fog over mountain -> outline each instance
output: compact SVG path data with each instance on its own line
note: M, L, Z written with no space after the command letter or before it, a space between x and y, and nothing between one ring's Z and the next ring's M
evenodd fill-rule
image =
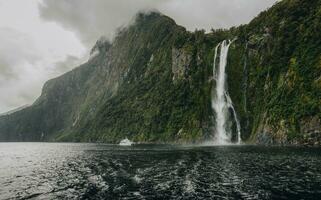
M8 1L0 0L0 91L1 95L0 102L0 113L13 109L26 104L30 104L39 96L43 83L47 80L68 71L86 60L90 49L98 38L104 34L108 39L112 39L118 27L128 25L132 20L134 15L141 10L157 10L175 19L177 23L182 25L193 31L195 29L227 28L248 22L260 12L274 4L277 0L204 0L200 1L192 0L137 0L133 1L125 0L80 0L74 1L68 0L64 1L50 0L34 0L24 1L14 0Z

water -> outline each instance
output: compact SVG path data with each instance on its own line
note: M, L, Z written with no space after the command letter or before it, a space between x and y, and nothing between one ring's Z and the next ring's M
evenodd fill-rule
M321 199L321 148L271 147L243 146L189 147L148 145L143 145L124 147L117 145L87 144L24 143L0 143L0 199Z
M215 84L216 86L212 93L212 108L216 114L215 123L215 139L214 143L222 145L229 144L231 143L231 136L232 138L231 128L227 126L227 121L231 119L229 119L229 110L231 108L237 128L237 143L240 144L241 142L241 131L240 124L238 119L232 102L229 96L228 92L226 88L226 75L225 71L227 63L227 59L230 45L234 42L232 41L227 42L225 39L224 41L220 43L216 46L215 51L213 66L213 76L215 80ZM217 57L219 48L220 52L219 67L217 71L216 67Z
M227 102L227 107L231 109L233 113L234 119L235 123L236 121L237 135L237 144L241 144L241 128L240 123L238 119L237 114L235 110L231 99L228 93L225 93L225 95Z

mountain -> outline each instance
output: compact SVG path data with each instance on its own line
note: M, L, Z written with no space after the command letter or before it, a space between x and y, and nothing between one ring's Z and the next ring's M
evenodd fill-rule
M236 39L230 48L227 67L227 87L240 121L242 130L242 139L251 143L274 144L321 144L321 34L320 30L321 20L321 0L283 0L262 13L248 24L226 30L214 30L210 33L200 30L191 33L168 17L156 12L138 14L133 24L120 30L113 42L102 39L98 40L92 51L91 59L86 63L63 75L47 82L44 86L41 95L32 106L6 116L0 116L0 141L49 141L108 142L115 143L126 137L138 142L196 143L212 138L214 115L211 106L211 92L213 88L213 59L216 45L226 39Z
M29 107L28 103L27 105L21 106L19 107L4 113L1 113L0 116L3 116L13 114L13 113L24 109L28 107Z
M320 144L321 140L321 130L320 126L321 112L321 36L320 28L321 22L321 1L315 0L310 1L289 0L282 1L269 10L262 13L249 24L238 29L240 41L247 41L246 60L247 60L246 77L248 81L246 85L247 107L244 117L248 119L250 137L252 141L267 144L300 144L304 143L313 144Z

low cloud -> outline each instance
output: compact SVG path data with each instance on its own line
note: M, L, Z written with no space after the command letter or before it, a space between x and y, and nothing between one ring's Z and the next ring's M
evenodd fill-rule
M59 63L66 61L66 64L71 63L71 58L82 57L86 50L74 33L63 29L60 25L42 20L39 16L38 9L38 0L29 0L27 1L13 0L8 1L4 0L0 0L0 93L0 113L19 107L26 104L30 104L40 95L41 89L45 81L65 72L71 69Z
M31 38L29 36L18 31L10 28L0 28L0 38L7 38L4 40L2 40L0 47L0 53L1 57L0 62L0 81L4 79L8 79L17 78L17 67L26 63L35 63L39 57L36 53L35 47L32 42Z
M56 62L54 65L54 73L58 75L65 73L67 71L69 71L83 63L84 63L87 57L82 58L84 59L75 56L69 55L68 55L65 60Z
M86 60L90 50L98 38L102 36L112 39L117 29L121 26L125 26L129 24L137 12L144 10L158 10L174 19L179 25L183 25L189 30L199 29L226 28L249 22L255 15L274 4L277 0L30 0L26 1L16 0L0 0L0 101L0 113L26 104L30 104L40 95L41 89L45 81L72 69Z
M0 28L0 38L6 38L1 41L0 50L0 90L1 94L0 105L0 111L4 111L10 108L14 108L18 106L26 104L31 102L30 100L35 98L36 93L40 92L33 89L40 83L38 81L34 81L34 78L38 80L42 78L33 77L39 72L34 66L40 59L37 48L34 45L29 35L25 34L13 29L9 28Z
M165 14L173 18L179 24L184 26L190 30L198 29L225 28L242 24L248 22L261 11L271 6L276 0L195 0L107 0L79 0L75 1L71 0L44 0L39 5L40 15L43 19L56 22L68 29L77 33L77 35L88 48L91 47L100 36L104 35L111 39L118 27L128 24L136 13L142 10L156 9Z
M43 19L56 22L60 24L65 28L74 32L79 36L81 40L86 46L91 47L100 36L104 35L108 37L109 39L113 37L116 30L119 26L126 25L139 10L150 9L158 5L162 1L140 0L131 1L127 0L85 0L79 0L75 1L69 0L60 1L54 0L45 0L39 4L40 15Z

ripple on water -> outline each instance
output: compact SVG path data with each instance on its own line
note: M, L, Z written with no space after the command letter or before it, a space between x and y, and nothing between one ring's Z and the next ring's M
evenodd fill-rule
M0 199L25 199L29 198L44 199L187 199L272 199L280 198L295 199L321 199L321 148L294 148L241 146L219 147L197 147L137 146L125 148L109 145L81 144L0 143Z

